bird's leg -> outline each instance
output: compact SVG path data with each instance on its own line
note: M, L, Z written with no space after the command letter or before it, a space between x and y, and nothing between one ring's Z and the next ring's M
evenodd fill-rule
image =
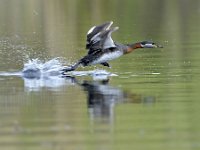
M69 67L65 68L61 70L63 73L66 72L73 71L77 68L78 68L81 63L80 61L75 64Z
M112 67L108 64L110 63L104 62L102 63L101 64L101 65L106 66L110 68Z

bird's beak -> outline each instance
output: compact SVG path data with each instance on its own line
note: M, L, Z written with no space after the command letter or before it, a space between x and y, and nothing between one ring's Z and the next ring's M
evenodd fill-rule
M155 48L163 48L163 46L159 44L154 44Z
M159 44L153 43L148 43L150 44L146 44L142 47L145 48L163 48L163 46Z

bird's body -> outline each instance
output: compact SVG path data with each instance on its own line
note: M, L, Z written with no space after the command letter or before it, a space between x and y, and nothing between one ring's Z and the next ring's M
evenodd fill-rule
M124 49L122 49L122 47L114 47L105 49L97 50L87 55L80 60L82 61L84 66L90 65L101 64L106 62L117 58L123 55L124 53Z
M120 50L116 51L111 51L108 49L109 52L102 54L100 55L102 56L100 56L90 63L93 65L98 64L99 64L112 60L117 58L123 55L123 51L118 51Z
M152 42L145 41L132 44L121 44L113 41L111 37L112 32L118 30L118 27L111 28L111 25L114 23L111 21L98 26L95 26L90 29L87 34L87 38L86 49L88 50L88 54L79 60L77 63L70 67L63 69L64 72L68 71L72 71L74 70L81 65L84 66L100 64L109 67L111 66L108 64L108 61L115 59L125 54L129 53L138 48L151 48L162 47Z

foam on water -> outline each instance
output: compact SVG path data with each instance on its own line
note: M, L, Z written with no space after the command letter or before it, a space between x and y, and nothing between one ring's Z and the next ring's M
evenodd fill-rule
M46 62L42 62L42 61L38 59L28 60L28 62L24 64L24 69L23 67L22 74L23 76L28 78L41 77L60 76L58 75L60 75L60 71L63 67L61 58L54 58Z
M0 76L21 76L23 74L20 72L7 72L1 71L0 74Z
M36 78L51 77L55 77L55 76L59 77L63 76L61 73L62 72L61 70L65 68L64 63L66 62L63 62L62 58L54 58L50 60L45 62L44 62L38 59L31 59L27 61L29 62L24 63L24 66L22 70L21 71L13 72L4 72L6 71L0 72L0 76L19 76L27 78ZM116 76L116 74L113 74L104 70L94 69L96 70L82 71L76 71L66 72L64 76L112 76Z
M48 77L57 76L59 77L64 75L60 74L63 72L61 70L65 68L66 66L63 65L64 63L61 58L54 58L46 62L43 62L38 59L29 60L28 62L24 64L24 69L23 67L22 74L23 76L28 78L28 77L32 78L33 77ZM90 76L94 77L99 76L116 76L116 75L111 73L104 70L100 70L96 69L97 70L83 71L76 71L66 72L64 76Z
M24 86L30 91L35 90L39 90L44 87L55 89L62 86L67 84L68 85L70 84L66 77L65 76L69 77L86 76L90 76L95 80L101 80L109 77L110 76L115 76L117 75L111 73L104 70L100 70L80 71L74 71L68 72L64 75L62 75L62 71L61 70L65 68L64 64L67 63L61 58L54 58L45 62L38 59L31 59L27 61L24 65L23 69L21 71L13 72L0 72L0 76L8 77L11 76L18 76L23 78L24 80Z

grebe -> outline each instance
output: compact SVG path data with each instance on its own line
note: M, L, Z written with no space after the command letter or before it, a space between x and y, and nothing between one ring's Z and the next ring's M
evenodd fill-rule
M70 67L65 68L62 70L63 72L72 71L74 70L81 65L84 66L99 64L103 65L104 66L110 67L108 61L115 59L125 54L127 54L133 51L138 48L162 48L162 46L149 41L138 42L133 44L121 44L113 41L111 37L112 32L113 32L119 29L119 27L115 27L111 28L111 25L114 23L111 21L100 25L92 27L88 32L87 34L87 38L86 49L88 50L88 54L82 58L76 63Z

